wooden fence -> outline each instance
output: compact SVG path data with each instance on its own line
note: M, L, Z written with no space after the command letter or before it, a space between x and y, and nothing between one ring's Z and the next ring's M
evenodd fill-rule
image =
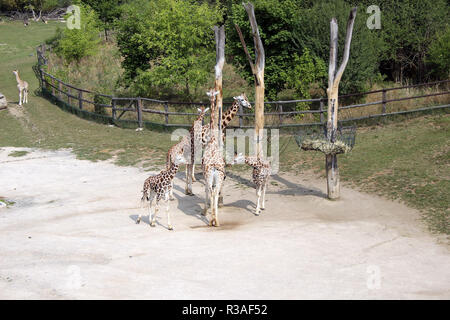
M192 123L192 118L197 116L196 108L208 104L201 102L178 102L136 97L118 97L98 93L73 86L44 71L41 67L47 64L46 51L50 49L43 45L37 47L38 68L42 88L55 99L65 103L80 112L98 113L104 118L110 119L113 124L123 120L132 121L142 128L146 124L156 125L164 127L190 127ZM343 103L367 99L372 95L382 95L374 101L364 103L352 103L339 106L340 122L355 121L392 115L410 113L419 111L450 108L450 92L449 88L450 80L442 80L433 82L393 88L384 88L379 90L343 95L339 96L339 101ZM265 112L267 128L299 127L323 124L327 117L327 97L322 98L265 102L267 109L275 111ZM422 106L418 108L405 110L391 108L389 107L397 102L437 96L445 96L444 104L431 106ZM398 98L389 98L388 94L393 91L414 89L431 86L441 86L442 91ZM241 108L236 116L237 122L229 127L238 128L252 128L253 124L250 118L254 117L254 113L246 112ZM355 111L348 116L340 114L357 109L365 109L365 114L355 118ZM308 104L308 110L297 110L298 104ZM124 119L124 115L130 112L135 115ZM231 102L224 101L224 107L231 106ZM183 117L191 119L183 122ZM376 109L368 109L377 105ZM272 123L266 119L271 119Z

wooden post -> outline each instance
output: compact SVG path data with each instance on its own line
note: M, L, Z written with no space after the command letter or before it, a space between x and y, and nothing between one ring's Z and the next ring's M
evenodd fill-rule
M279 124L281 125L283 121L283 105L281 104L278 105L277 103L278 109L277 107L279 114Z
M253 63L246 47L244 39L240 30L239 26L235 25L246 54L255 79L255 136L254 138L256 146L255 150L258 157L262 155L262 145L264 122L264 88L265 90L264 81L265 55L264 48L262 43L254 11L254 7L252 3L248 2L247 4L242 3L247 12L252 30L255 50L255 63Z
M83 96L83 92L80 90L78 90L78 95L79 109L82 110L83 108L83 100L82 102Z
M169 123L168 105L168 103L166 102L164 103L165 115L165 124L168 125Z
M222 134L222 123L221 119L223 104L223 90L222 86L223 78L223 68L225 60L225 32L224 25L220 26L214 26L216 49L216 54L215 77L215 86L214 91L219 92L216 98L215 110L211 110L211 116L214 117L213 125L218 125L219 141L219 145L222 145L223 141Z
M241 104L239 104L239 127L242 128L243 124L243 108Z
M53 77L51 77L51 82L52 92L52 96L55 97L55 78Z
M327 132L327 139L331 142L335 142L337 126L338 124L338 95L339 83L348 62L353 29L357 7L356 7L351 10L347 25L345 45L343 56L343 61L336 72L338 51L338 27L336 19L332 18L330 25L330 49L329 72L329 77L327 93L328 99ZM327 190L328 198L333 200L340 198L340 185L339 172L336 154L328 154L326 158Z
M139 128L141 128L143 127L142 110L142 101L140 97L136 99L137 106L136 104L137 114L138 124Z
M324 99L322 98L320 98L320 105L319 109L320 113L320 123L323 123L324 121Z
M386 98L387 94L386 89L383 89L382 92L382 113L385 114L386 112L386 100L387 100Z
M69 107L71 104L71 95L70 97L71 93L71 87L67 87L68 95L67 94L68 103Z
M63 101L62 100L62 84L58 79L58 92L59 100Z
M112 118L115 122L116 118L116 101L118 101L114 99L114 96L111 101L112 107Z

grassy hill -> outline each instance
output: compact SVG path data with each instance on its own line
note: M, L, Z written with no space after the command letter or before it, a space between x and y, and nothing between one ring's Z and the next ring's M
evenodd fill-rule
M71 148L78 158L93 160L113 159L117 165L138 165L150 170L162 167L165 162L165 154L172 143L168 134L144 130L140 133L130 129L122 129L87 121L65 112L38 95L38 82L32 69L36 62L35 46L52 36L59 23L40 24L32 23L27 29L19 22L0 24L0 90L7 98L10 103L9 110L0 111L0 146L33 147L48 149ZM359 128L355 148L350 154L338 157L342 179L345 183L369 192L374 192L388 198L401 200L407 204L422 210L424 219L432 231L450 234L449 204L450 194L450 150L449 146L450 128L450 118L448 114L422 117L384 125ZM281 170L299 173L310 170L324 175L324 155L315 153L300 151L293 139L285 136L280 143L283 149L280 155ZM14 76L11 71L18 68L22 78L30 83L29 103L23 108L17 107L18 95Z

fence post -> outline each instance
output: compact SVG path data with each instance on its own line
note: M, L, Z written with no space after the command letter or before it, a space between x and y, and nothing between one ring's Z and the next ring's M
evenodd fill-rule
M83 100L83 95L81 90L78 90L78 95L79 109L82 110L83 108L83 103L82 98Z
M52 92L52 96L55 97L55 79L54 77L50 78L52 79L51 82Z
M62 84L58 79L58 92L59 100L63 101L62 100Z
M68 94L67 97L69 106L71 106L71 87L67 87Z
M242 128L243 124L243 115L242 117L243 112L243 108L241 104L239 104L239 127Z
M168 103L166 102L164 103L165 115L165 121L166 127L169 123L168 107Z
M322 98L320 98L320 105L319 109L320 113L320 122L323 123L324 121L324 117L323 113L324 107L324 99Z
M282 116L283 110L283 105L281 104L278 105L277 103L279 114L279 124L281 125L283 121L283 114Z
M142 101L140 97L136 99L137 106L137 115L139 129L143 127L142 114Z
M116 101L113 97L111 102L112 106L112 119L115 120L116 120Z
M383 89L382 92L382 113L385 114L386 112L386 99L387 101L386 96L386 89Z

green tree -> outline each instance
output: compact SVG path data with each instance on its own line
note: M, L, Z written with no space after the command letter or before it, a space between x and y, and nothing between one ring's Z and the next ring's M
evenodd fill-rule
M181 93L187 98L192 98L192 90L206 83L211 74L215 59L215 45L212 27L221 22L222 12L217 5L212 6L205 3L198 4L193 1L171 0L164 0L148 1L138 0L124 6L122 19L117 23L117 40L120 51L124 59L122 65L125 71L124 83L132 88L136 95L167 97Z
M299 57L297 53L294 54L293 59L293 67L287 72L286 81L286 85L291 88L294 88L296 94L295 98L302 99L307 99L311 98L310 91L309 91L311 84L323 81L327 76L327 68L323 60L316 56L312 56L309 49L305 48L303 54ZM297 104L297 109L302 110L309 109L309 104L305 102L301 102Z
M100 1L96 0L82 0L82 2L88 5L95 10L99 18L102 22L102 28L105 32L105 36L107 37L107 31L110 30L114 22L120 17L121 13L121 6L128 1L126 0L104 0Z
M339 64L343 55L347 23L351 5L342 0L323 0L309 4L299 12L293 28L293 42L298 51L302 51L306 48L310 50L312 55L317 57L326 62L328 68L330 45L330 21L333 16L337 19L339 29L338 40L338 60ZM354 26L350 52L350 58L340 83L340 94L365 91L372 80L378 79L379 54L383 44L379 35L379 30L369 30L366 25L366 20L368 16L365 12L365 7L359 7ZM328 85L328 77L323 77L321 83L321 88L326 89ZM297 76L302 77L302 73Z
M78 4L80 7L80 29L75 28L71 29L67 28L57 30L57 35L54 41L55 51L58 56L63 57L66 63L74 61L78 63L84 57L94 55L98 49L98 45L100 41L99 36L98 18L94 10L91 9L88 5Z
M450 27L446 27L448 28L443 33L438 35L436 39L431 43L428 54L427 61L430 65L431 69L431 73L439 78L446 79L450 77Z
M382 48L381 55L381 65L382 71L388 75L392 80L402 82L405 77L420 82L425 81L426 70L425 59L429 48L435 34L439 32L443 32L448 23L450 17L449 12L449 6L446 0L407 0L403 1L391 0L387 0L380 3L382 27L381 25L380 35L385 44ZM368 0L364 2L371 2Z
M276 99L277 93L285 88L286 78L287 73L292 67L294 53L301 54L293 45L292 27L295 23L297 15L301 8L301 1L291 0L251 0L255 8L255 14L264 48L265 52L265 78L266 94L267 98L272 100ZM245 54L234 26L235 24L239 25L245 39L250 54L254 60L254 50L253 41L249 19L247 14L240 1L233 1L228 4L227 35L227 41L226 43L228 55L242 77L249 82L253 82L253 76Z

